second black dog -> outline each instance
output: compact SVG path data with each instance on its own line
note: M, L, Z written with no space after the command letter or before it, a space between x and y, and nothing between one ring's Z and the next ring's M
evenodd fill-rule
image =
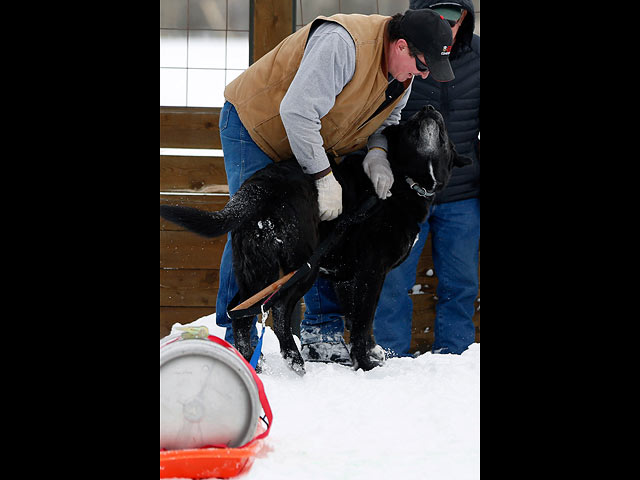
M453 168L471 164L471 159L458 155L448 136L441 114L428 105L403 124L387 127L383 132L388 140L388 156L394 176L392 196L378 203L365 220L352 222L336 236L328 250L301 280L283 292L272 307L274 330L279 341L282 355L295 372L304 374L304 362L292 336L291 316L297 302L313 284L318 274L331 278L347 324L351 324L351 355L354 367L369 370L380 364L380 360L370 352L375 346L372 331L373 320L383 282L387 273L407 257L436 193L446 186ZM338 165L331 165L343 192L343 214L333 221L319 222L316 186L313 179L303 171L294 159L275 163L257 172L246 181L220 212L206 212L186 207L160 205L160 216L208 238L232 232L233 265L239 290L229 306L229 310L277 280L280 276L304 266L321 241L329 236L341 222L375 194L371 182L362 169L362 156L351 155ZM251 357L250 331L253 317L234 319L232 323L236 347L248 361Z

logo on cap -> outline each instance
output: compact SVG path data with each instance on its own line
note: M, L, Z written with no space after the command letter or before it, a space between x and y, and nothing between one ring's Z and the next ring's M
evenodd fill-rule
M450 55L451 50L452 46L445 46L447 45L443 46L443 51L442 49L441 55Z

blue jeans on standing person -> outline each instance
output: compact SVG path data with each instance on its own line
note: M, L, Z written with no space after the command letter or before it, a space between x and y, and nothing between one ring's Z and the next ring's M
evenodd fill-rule
M434 329L435 340L431 352L461 354L475 341L475 327L472 320L475 309L474 303L477 296L479 284L478 266L480 231L480 201L477 197L454 202L432 205L428 219L421 225L419 236L407 259L386 276L374 320L374 336L377 343L394 356L407 356L411 341L413 303L407 292L415 285L417 266L429 232L432 236L432 252L435 272L438 279L436 313Z
M219 124L220 135L224 156L224 160L230 196L234 195L244 181L256 172L274 162L253 141L248 132L241 122L234 106L226 101L220 113ZM229 233L220 263L219 288L216 303L216 325L226 328L225 340L232 344L234 343L231 321L226 314L228 305L238 290L232 264L232 255L231 236ZM251 341L254 348L257 342L257 332L254 319L254 324L251 331Z
M478 290L478 260L480 229L480 201L476 198L431 206L429 218L422 224L418 238L406 260L388 273L381 293L374 320L374 336L377 344L384 348L389 356L408 356L411 340L413 303L407 292L415 285L417 265L429 232L432 236L434 266L438 279L435 327L435 342L431 350L436 353L462 353L475 339L475 328L473 324L474 303ZM344 320L340 313L341 309L328 281L320 279L305 296L306 311L301 327L302 343L323 342L335 343L342 335L344 328Z

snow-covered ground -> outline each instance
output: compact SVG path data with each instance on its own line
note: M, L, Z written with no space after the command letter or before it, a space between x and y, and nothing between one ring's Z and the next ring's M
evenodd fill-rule
M415 358L388 359L385 365L366 373L334 364L306 363L306 376L300 377L288 369L280 355L277 337L267 326L263 349L265 360L264 371L260 375L273 412L273 426L261 452L249 472L235 478L242 480L282 480L289 479L322 480L432 479L437 480L463 480L480 478L480 344L474 344L461 355L436 355L427 353ZM198 320L189 325L207 325L211 334L223 337L223 329L215 325L215 314Z

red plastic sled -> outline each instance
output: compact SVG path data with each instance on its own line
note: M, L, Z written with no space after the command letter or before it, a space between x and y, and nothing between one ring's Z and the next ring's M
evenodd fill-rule
M220 478L228 478L236 476L249 470L253 464L256 455L262 447L262 440L258 440L240 448L208 448L160 451L160 478L171 478L176 477L198 479L215 477Z

